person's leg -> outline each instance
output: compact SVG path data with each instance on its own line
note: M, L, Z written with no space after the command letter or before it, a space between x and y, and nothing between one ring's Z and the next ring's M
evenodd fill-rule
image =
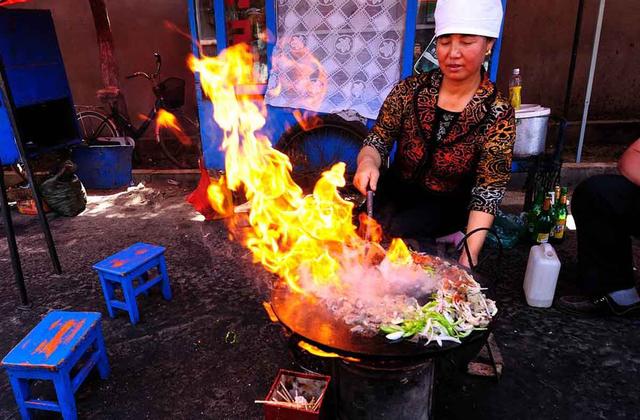
M603 175L590 178L580 184L574 192L571 206L577 229L578 251L578 276L585 293L594 296L622 289L634 288L632 253L630 235L637 230L639 216L637 205L640 188L621 176L615 175Z
M640 233L640 188L621 176L615 175L602 175L590 178L579 185L574 192L571 205L577 228L578 250L578 276L583 290L588 296L562 296L558 302L559 308L572 313L587 315L609 314L613 313L619 315L640 311L640 297L635 286L633 275L633 260L630 236Z

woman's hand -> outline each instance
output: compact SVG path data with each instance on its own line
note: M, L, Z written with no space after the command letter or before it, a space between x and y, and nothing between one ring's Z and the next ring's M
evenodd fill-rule
M355 187L364 195L366 195L368 189L375 191L377 187L377 183L380 175L380 170L372 161L366 160L359 164L353 182Z
M364 146L360 152L357 159L358 165L356 173L353 182L355 187L364 195L366 195L368 189L376 191L378 179L379 179L380 173L381 160L380 155L376 149L370 146Z

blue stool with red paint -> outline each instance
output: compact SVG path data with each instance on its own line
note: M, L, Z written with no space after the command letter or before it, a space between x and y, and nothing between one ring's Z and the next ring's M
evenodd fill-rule
M77 419L77 414L74 394L95 365L102 379L106 379L109 374L109 365L100 323L102 314L94 312L79 312L53 311L46 315L38 325L17 345L9 353L1 362L8 374L22 419L30 419L30 409L46 410L60 412L65 420ZM32 398L29 380L47 380L53 382L57 396L57 402Z
M164 255L165 248L158 246L142 243L137 243L92 266L98 273L102 287L108 312L111 318L115 316L114 309L119 309L128 312L132 324L136 324L141 319L136 300L137 296L142 293L148 294L148 289L160 283L164 300L171 300L172 295ZM119 285L122 289L124 301L115 300L115 289ZM149 272L153 270L157 271L155 278L150 278Z

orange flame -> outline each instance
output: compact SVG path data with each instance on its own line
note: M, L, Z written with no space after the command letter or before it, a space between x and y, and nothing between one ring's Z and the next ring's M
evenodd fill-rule
M252 56L247 45L239 44L225 50L217 57L189 58L190 69L199 73L202 88L213 103L213 117L224 133L221 148L225 154L225 177L210 183L207 189L207 196L212 207L221 214L230 214L233 209L231 191L242 190L250 203L248 221L250 229L244 229L242 241L251 250L255 260L285 281L291 290L300 293L308 293L305 289L309 281L316 287L339 291L345 287L341 280L342 275L353 262L364 264L368 248L365 242L357 233L352 221L353 204L341 198L337 189L345 186L345 163L338 163L322 174L310 195L304 196L300 187L291 178L292 167L288 157L272 147L269 139L256 132L265 124L264 111L253 100L251 95L236 92L235 86L252 82Z
M295 36L288 38L279 38L277 42L288 46L280 50L284 52L272 56L272 64L274 69L283 69L288 77L272 81L275 85L270 88L269 95L274 98L285 92L295 92L295 96L302 99L299 107L310 110L318 109L319 105L323 100L327 90L328 74L320 62L304 45L303 37ZM296 118L300 123L300 118Z
M327 352L322 350L317 347L303 341L299 341L298 346L304 350L316 356L324 358L341 358L344 360L357 363L361 361L360 359L346 356L342 356L336 353L331 352Z
M164 20L163 22L165 29L172 31L181 35L190 41L194 40L193 39L191 35L191 34L183 30L174 23L168 20ZM199 43L198 41L198 45L199 47Z
M317 114L310 112L305 111L304 113L297 109L293 111L293 115L296 120L305 132L313 129L321 125L322 121Z
M413 263L413 259L411 254L406 245L402 240L396 238L392 240L387 255L388 260L394 264L399 265L409 265Z
M191 139L184 132L178 123L177 119L175 115L163 109L160 109L157 114L156 124L160 127L165 127L169 129L176 137L179 141L185 145L191 145Z
M263 302L263 306L270 320L270 321L275 323L279 321L279 320L274 311L270 303L268 302Z
M358 217L359 217L359 224L358 233L361 237L369 240L369 241L378 243L382 238L382 229L376 220L370 217L365 213L360 213Z
M226 177L222 176L216 180L211 179L211 181L207 189L207 196L211 205L216 212L223 217L227 217L233 215L234 209L231 191L227 188L225 178Z

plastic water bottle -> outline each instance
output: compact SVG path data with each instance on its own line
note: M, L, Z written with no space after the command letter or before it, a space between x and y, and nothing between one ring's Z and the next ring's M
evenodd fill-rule
M552 305L561 264L553 247L547 243L532 246L530 252L523 286L527 303L531 306L546 308Z
M515 110L520 109L521 105L522 78L520 74L520 68L514 68L511 77L509 81L509 99L512 106Z

